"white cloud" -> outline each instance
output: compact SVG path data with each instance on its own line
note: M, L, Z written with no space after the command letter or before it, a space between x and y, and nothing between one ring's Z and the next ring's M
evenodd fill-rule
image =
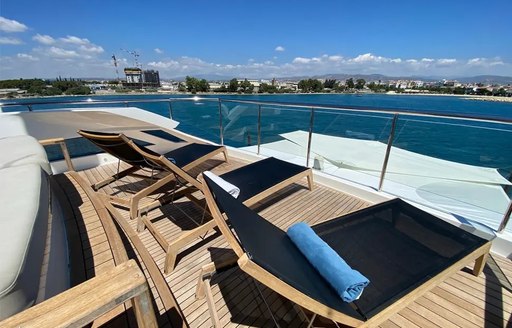
M275 49L275 51L280 52L284 52L285 50L286 49L282 46L277 46Z
M32 38L33 40L45 45L51 45L55 43L56 41L55 39L48 35L45 35L37 34Z
M176 68L180 65L179 64L177 61L169 60L171 61L167 61L149 62L147 65L154 68L159 69L163 69Z
M452 58L448 59L442 58L444 59L438 59L437 62L438 64L443 65L449 65L453 64L457 62L457 60Z
M165 52L159 48L156 48L154 49L155 53L159 54L163 54Z
M488 58L474 58L470 59L467 61L467 65L474 66L480 66L484 67L500 65L505 65L505 63L498 57L490 59Z
M24 43L19 39L10 37L0 37L0 44L9 45L19 45Z
M381 56L371 53L366 53L352 56L343 56L339 54L320 54L310 57L298 56L286 62L276 62L276 57L257 61L253 58L237 63L216 62L205 60L205 58L189 57L164 58L143 63L143 67L159 70L163 78L191 75L215 75L233 77L261 78L316 75L337 73L358 74L368 74L377 73L393 76L427 75L432 76L468 76L486 74L512 75L512 65L498 57L492 58L428 58L420 56L416 58L397 58ZM38 34L32 38L43 45L27 53L21 53L16 56L2 57L2 77L53 77L57 75L82 77L86 76L111 77L115 76L115 70L109 55L106 55L104 49L85 38L74 36L58 38ZM119 67L131 66L133 58L117 58ZM45 46L44 42L53 42L53 44Z
M297 57L293 59L292 63L297 64L307 64L311 62L311 59L302 57Z
M25 60L33 61L37 61L40 59L29 54L22 53L18 53L17 56L17 58Z
M74 59L89 60L97 58L100 54L104 53L104 48L91 42L86 38L82 38L75 36L68 36L64 38L59 38L57 39L47 35L36 34L32 39L37 42L42 44L43 47L34 48L33 51L35 53L41 58L45 57L57 59L65 59L69 61ZM77 65L85 65L81 62L77 62Z
M65 50L65 49L52 46L48 49L48 53L51 57L62 58L70 58L79 57L79 55L76 51L72 50Z
M399 58L390 58L379 56L374 55L371 53L366 53L349 60L355 63L401 63L403 59Z
M104 50L101 46L93 45L95 44L90 44L88 45L81 45L79 48L80 50L91 53L97 53L97 54L105 52L104 51Z
M383 57L379 56L376 56L370 53L366 53L358 56L350 60L356 63L367 63L374 62L378 63L380 62L387 61L387 59Z
M28 28L27 26L15 20L8 19L4 17L0 16L0 31L7 32L23 32L27 30Z
M90 44L90 42L89 40L85 38L81 38L74 36L69 36L69 35L65 38L60 38L59 40L63 42L68 43L79 45L86 45Z

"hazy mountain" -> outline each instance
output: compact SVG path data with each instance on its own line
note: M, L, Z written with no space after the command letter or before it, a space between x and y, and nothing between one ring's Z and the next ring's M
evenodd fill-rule
M512 77L503 76L487 75L478 75L480 76L468 77L463 77L455 78L455 81L456 80L463 83L468 83L475 82L473 83L494 84L502 84L500 85L512 84Z
M274 77L279 80L299 81L299 80L312 78L317 79L335 79L339 81L344 81L349 78L358 79L364 79L367 81L380 81L401 80L420 80L428 82L433 82L445 79L458 81L462 83L472 83L495 84L505 85L512 84L512 77L492 75L483 75L468 77L457 77L451 76L447 77L427 76L390 76L379 74L345 74L340 73L336 74L329 74L305 76ZM242 79L246 77L242 76L227 76L215 74L200 74L196 75L190 75L199 79L205 79L209 81L228 81L235 77ZM160 77L163 80L185 81L185 76L169 77ZM103 80L106 78L79 78L82 80ZM269 80L273 77L260 77ZM108 78L108 80L114 80L117 78ZM120 80L125 80L122 76Z
M305 76L299 76L279 78L279 79L290 80L298 80L311 78L318 79L335 79L341 81L351 78L355 80L360 79L364 79L367 81L375 81L382 80L380 81L399 80L420 80L428 82L433 82L445 79L450 80L456 80L462 83L472 83L495 84L502 84L500 85L512 84L512 77L489 75L482 75L470 77L447 77L425 76L390 76L379 74L323 74L325 75Z

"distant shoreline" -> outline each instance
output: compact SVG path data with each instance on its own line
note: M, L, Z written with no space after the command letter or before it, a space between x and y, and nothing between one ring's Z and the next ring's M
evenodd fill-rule
M103 92L104 93L85 95L66 95L44 96L31 96L15 98L10 98L0 97L0 100L15 101L19 99L50 98L75 97L116 96L122 97L125 96L155 95L184 96L194 97L211 96L262 96L285 95L351 95L356 96L379 95L404 96L433 96L456 97L460 97L464 99L482 101L501 102L512 103L512 97L501 97L495 96L473 95L448 94L426 93L364 93L330 93L326 92L320 93L255 93L251 94L237 93L215 93L211 92L207 93L197 93L195 94L187 92L131 92L127 93Z

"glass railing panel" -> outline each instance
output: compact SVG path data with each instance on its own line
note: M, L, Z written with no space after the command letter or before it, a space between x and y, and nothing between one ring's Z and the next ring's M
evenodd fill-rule
M389 114L375 113L362 111L321 109L317 108L315 112L310 159L310 166L323 172L372 187L377 189L392 123L393 116Z
M383 190L404 198L451 213L458 217L479 222L493 229L497 228L507 208L511 193L512 151L511 143L512 137L512 124L503 124L470 120L424 117L409 115L400 115L398 120L383 187Z
M262 105L261 110L261 140L260 153L266 156L271 156L301 165L306 165L308 139L308 135L310 124L311 110L307 108L276 106L272 105Z
M176 129L183 132L216 143L221 143L219 124L219 105L218 101L203 99L205 100L189 101L185 100L181 101L172 101L171 106L172 106L171 115L172 119L180 123L179 124Z
M221 110L224 144L228 146L247 149L247 150L256 152L256 150L258 139L258 105L234 102L228 101L230 102L221 102Z

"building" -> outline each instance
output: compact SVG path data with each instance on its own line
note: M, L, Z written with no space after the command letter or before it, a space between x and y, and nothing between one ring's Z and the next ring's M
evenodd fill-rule
M160 87L160 83L159 72L154 70L143 70L137 67L130 67L124 69L125 74L126 78L126 82L123 82L123 86L127 88L143 89L144 88L156 88Z
M159 72L154 70L146 70L144 71L143 72L143 81L145 85L145 86L158 88L159 86L160 88L160 83Z
M143 78L142 71L140 68L125 68L124 70L126 77L126 84L140 84L143 82Z

